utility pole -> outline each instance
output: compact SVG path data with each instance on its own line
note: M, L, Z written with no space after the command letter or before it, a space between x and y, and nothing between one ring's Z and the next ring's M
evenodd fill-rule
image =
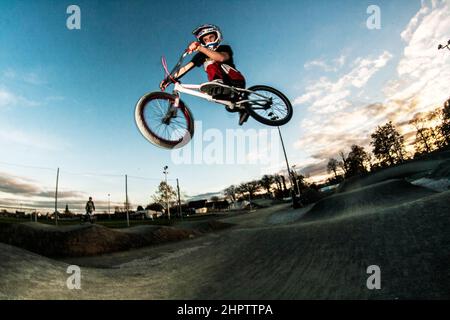
M177 185L178 201L178 213L181 218L182 219L183 219L181 210L181 206L180 195L179 182L177 177L176 182L177 180Z
M128 228L130 226L129 219L128 197L127 188L127 175L125 175L125 185L126 201L126 210L127 224Z
M110 194L108 194L108 214L109 220L111 218L110 215Z
M59 168L58 166L57 171L56 185L55 198L55 221L56 227L58 224L58 218L57 207L58 191L59 175Z
M162 169L164 169L163 173L165 174L165 187L166 200L167 206L168 220L170 220L170 209L168 193L169 190L167 182L167 178L168 170L167 172L168 167L167 165Z

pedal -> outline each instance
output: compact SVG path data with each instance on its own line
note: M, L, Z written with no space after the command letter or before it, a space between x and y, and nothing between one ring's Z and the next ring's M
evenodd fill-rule
M245 123L248 120L249 116L249 114L248 113L244 111L245 112L241 112L239 121L239 125L242 126L244 122Z
M233 113L241 111L240 108L241 107L236 106L233 108L228 107L230 106L225 106L225 109L229 112Z

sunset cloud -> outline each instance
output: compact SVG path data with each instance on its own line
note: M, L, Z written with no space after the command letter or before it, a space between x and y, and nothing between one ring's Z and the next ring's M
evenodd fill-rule
M417 12L398 37L405 42L405 46L396 67L396 75L381 88L385 96L385 100L364 105L355 103L355 89L363 89L372 77L389 63L394 55L386 51L375 57L356 58L351 65L353 69L334 82L323 76L307 87L305 92L294 100L294 104L306 104L308 108L308 115L300 124L302 136L294 145L296 149L305 151L316 164L305 165L305 169L317 175L326 176L326 160L331 157L337 157L340 150L349 150L352 143L364 146L370 152L370 135L377 126L392 120L403 135L406 143L414 143L415 129L408 124L409 120L419 113L432 110L440 106L450 95L448 85L450 81L450 53L437 50L437 45L448 40L450 27L450 12L449 3L445 1L423 1L421 9Z
M32 197L49 198L54 198L55 194L55 190L42 190L42 188L27 179L15 176L2 172L0 175L0 192L6 194L18 196ZM59 191L57 196L61 199L78 198L85 197L85 194L83 192L73 191Z

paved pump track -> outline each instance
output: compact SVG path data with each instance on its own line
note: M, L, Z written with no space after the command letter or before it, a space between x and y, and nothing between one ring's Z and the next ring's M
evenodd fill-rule
M0 242L0 298L15 299L255 299L450 299L450 191L440 192L414 185L401 177L353 187L324 199L311 206L295 210L284 204L219 219L216 223L227 224L226 228L211 229L195 235L187 224L184 230L191 230L191 235L183 240L99 255L79 257L51 258ZM80 265L82 272L81 290L68 290L66 286L68 264ZM366 271L369 265L378 265L381 270L381 290L368 290L366 286L368 275ZM138 230L127 233L143 233Z

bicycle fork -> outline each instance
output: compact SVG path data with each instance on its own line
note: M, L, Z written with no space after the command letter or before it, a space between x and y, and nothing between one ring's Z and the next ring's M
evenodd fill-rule
M177 112L179 107L180 99L178 92L173 91L175 92L173 93L176 97L174 102L175 103L171 104L162 120L163 123L167 125L169 125L172 118L176 118L177 116Z

